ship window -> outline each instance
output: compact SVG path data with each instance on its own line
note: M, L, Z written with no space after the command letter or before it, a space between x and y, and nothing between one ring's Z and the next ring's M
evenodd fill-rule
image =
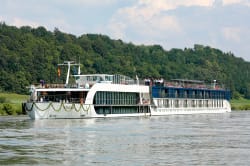
M184 107L187 107L187 100L184 100Z
M193 107L195 107L195 100L192 100L191 105Z
M175 90L175 98L178 98L178 90Z
M165 100L164 101L164 105L165 107L169 107L169 100L167 99Z
M101 105L106 105L104 104L113 105L135 105L139 103L139 95L138 93L124 92L113 92L97 91L94 98L94 104Z
M169 90L167 89L165 89L165 97L169 97Z
M208 107L209 105L208 104L208 100L205 101L205 106Z
M209 97L209 95L207 91L205 91L205 98L208 99Z
M164 98L166 96L165 91L163 88L161 91L161 96L159 97Z
M109 113L116 114L129 114L141 112L147 112L149 111L143 108L139 109L138 107L134 106L115 106L113 107L112 108L112 112ZM101 108L96 107L95 109L98 111L95 112L100 113L100 111L99 111Z
M196 94L194 90L192 93L192 98L195 98L196 96Z
M178 108L179 106L179 100L175 100L175 107Z
M202 100L199 100L199 107L202 107Z
M187 90L185 90L184 93L184 98L187 98Z
M202 99L202 91L199 91L199 99Z
M80 91L76 92L78 91L58 91L54 92L38 92L38 100L40 100L44 102L50 102L48 101L55 102L64 102L77 103L84 102L86 98L87 92Z
M172 100L169 100L169 107L172 107Z

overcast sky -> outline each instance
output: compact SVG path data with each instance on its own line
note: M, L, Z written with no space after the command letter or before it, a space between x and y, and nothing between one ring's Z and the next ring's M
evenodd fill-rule
M233 52L235 56L244 58L245 60L250 61L250 0L1 0L0 5L0 20L8 25L22 26L27 25L34 27L43 26L52 32L56 26L61 31L79 36L88 33L104 34L109 36L113 39L120 39L126 42L131 42L135 44L142 44L147 45L158 44L163 46L167 50L174 48L183 48L187 47L192 48L194 44L200 44L209 46L220 49L225 52Z

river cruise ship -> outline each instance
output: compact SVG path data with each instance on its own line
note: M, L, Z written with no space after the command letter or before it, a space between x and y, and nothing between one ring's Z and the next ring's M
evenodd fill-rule
M151 79L139 80L136 76L136 80L123 75L98 74L80 75L80 65L70 61L66 61L58 66L66 65L68 70L65 84L45 84L42 82L38 85L31 85L30 90L31 94L30 99L22 104L23 111L27 112L31 119L48 119L53 118L57 119L80 118L122 117L123 116L159 116L173 114L186 114L209 113L220 113L231 112L231 107L229 102L230 98L230 91L218 87L215 80L210 86L205 85L203 81L179 79L172 80L167 82L162 79ZM70 73L72 65L78 65L78 73L74 75L70 75L75 79L75 84L69 84Z

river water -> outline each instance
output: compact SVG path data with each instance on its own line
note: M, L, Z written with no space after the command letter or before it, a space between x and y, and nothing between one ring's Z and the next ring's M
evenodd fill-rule
M158 117L109 118L91 119L75 119L71 120L67 119L51 120L31 120L27 117L0 117L0 165L87 165L131 166L190 165L241 165L250 165L250 111L238 111L230 113L220 114L180 115L174 115Z

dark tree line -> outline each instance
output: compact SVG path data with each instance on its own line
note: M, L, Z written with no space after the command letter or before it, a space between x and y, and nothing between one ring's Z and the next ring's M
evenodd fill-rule
M218 49L196 44L193 48L178 49L174 48L168 51L164 50L160 45L145 46L143 45L137 46L131 43L125 43L121 40L113 40L104 35L90 34L86 34L79 37L61 32L57 27L53 32L48 31L43 27L33 28L26 26L19 28L13 26L9 26L2 22L0 25L0 91L5 91L19 93L27 93L27 87L32 83L38 83L41 79L51 83L62 82L66 72L62 71L61 78L57 78L57 64L67 60L80 61L81 65L82 73L101 73L122 74L134 77L137 75L141 78L148 77L162 77L167 80L175 78L180 78L202 80L209 82L215 80L224 85L232 91L235 98L241 96L246 98L250 98L250 63L245 61L241 58L236 57L231 53L225 53Z

